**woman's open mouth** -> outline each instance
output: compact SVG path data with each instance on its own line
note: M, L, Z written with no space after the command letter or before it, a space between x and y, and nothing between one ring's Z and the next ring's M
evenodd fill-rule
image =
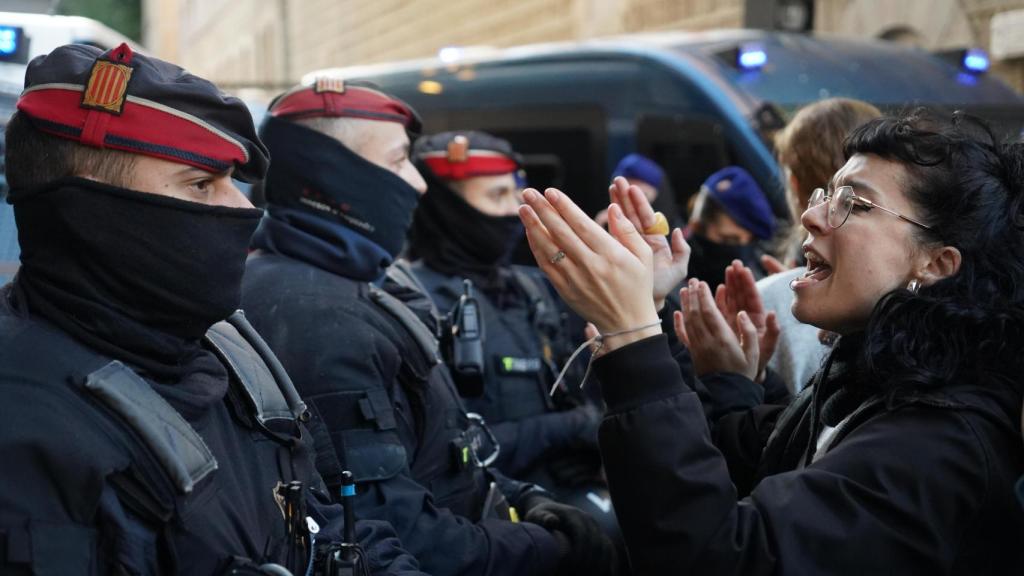
M824 280L832 274L832 267L821 256L810 250L805 249L805 256L807 263L807 270L803 275L793 280L790 285L791 289L795 290L815 284Z

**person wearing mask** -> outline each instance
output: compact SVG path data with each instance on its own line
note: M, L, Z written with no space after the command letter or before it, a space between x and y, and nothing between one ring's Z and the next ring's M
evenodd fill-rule
M273 100L260 133L273 158L266 181L267 213L255 235L243 283L242 308L276 353L310 407L318 468L336 495L344 468L353 472L357 485L355 500L359 516L389 521L426 571L435 575L606 574L614 564L614 549L593 520L580 510L556 503L537 486L510 481L488 465L498 449L486 426L467 415L440 353L428 295L388 278L387 270L401 250L416 206L427 185L409 159L409 133L419 132L420 120L410 106L368 84L321 78L312 85L295 87Z
M30 62L16 112L6 128L6 172L21 245L21 267L14 281L0 289L0 479L0 571L4 574L238 574L328 574L343 541L341 507L332 504L314 467L305 406L263 341L236 311L249 240L261 217L233 184L232 177L259 181L267 168L267 153L242 102L170 63L135 53L124 43L107 52L85 45L64 45ZM386 523L360 521L354 528L364 567L372 574L421 575Z
M1024 449L1020 441L1024 328L1024 240L1019 223L1024 214L1024 145L998 143L983 123L959 113L950 121L919 110L906 116L875 119L856 129L845 143L846 162L825 188L814 192L802 217L808 272L793 283L795 317L841 336L821 371L789 407L759 407L716 426L713 443L698 398L685 384L655 321L655 309L635 292L653 277L650 251L618 207L610 208L610 236L560 193L525 190L522 214L532 249L564 299L604 334L604 354L594 363L609 410L599 435L613 498L636 574L679 572L763 574L792 573L1007 574L1024 569L1024 511L1014 504L1013 484L1024 470ZM756 329L744 311L737 312L737 329L718 311L707 283L691 281L681 296L687 308L677 316L681 336L694 356L719 370L754 377L759 357ZM541 258L560 249L568 255L555 264ZM745 485L734 480L745 474L753 479Z
M760 263L760 250L756 243L771 239L775 231L775 219L770 207L759 185L747 171L737 166L730 166L716 172L707 178L694 200L686 231L687 240L692 250L689 271L690 277L700 278L714 288L725 282L725 269L735 260L740 260L745 266L750 267L758 278L764 275Z
M859 126L882 115L877 108L865 102L843 98L832 98L813 103L799 110L787 126L775 135L776 152L786 178L786 192L793 223L791 231L786 235L787 245L784 257L791 265L803 260L800 247L807 233L800 222L800 215L805 211L814 189L824 185L845 162L843 144L848 134ZM761 262L772 275L759 280L757 286L767 310L775 313L782 328L774 354L768 362L768 367L798 392L805 385L820 366L829 349L819 341L818 328L798 322L790 310L793 300L790 284L806 272L806 266L796 266L789 269L769 255L764 255Z
M453 347L461 345L459 319L464 317L468 280L479 326L479 361L472 366L462 365L464 358L449 358L449 365L468 409L483 416L502 446L494 466L513 477L537 483L554 491L557 497L589 512L614 534L614 518L601 476L596 434L601 410L570 386L560 386L553 398L550 393L560 369L571 354L584 329L581 322L572 335L567 311L537 268L510 265L511 254L524 235L517 212L520 204L520 160L507 141L479 132L446 132L420 138L414 148L414 162L427 181L428 191L416 208L409 239L410 271L430 295L440 314L451 318ZM568 380L574 384L583 376L578 364Z

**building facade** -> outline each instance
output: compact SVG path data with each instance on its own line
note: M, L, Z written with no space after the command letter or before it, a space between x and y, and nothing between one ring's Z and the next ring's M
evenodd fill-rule
M317 69L432 56L448 45L503 47L541 42L576 40L648 31L735 28L749 24L751 12L769 0L143 0L144 42L156 55L169 59L230 88L252 86L275 90L297 81L304 74ZM813 33L889 40L908 43L932 50L1024 43L1024 36L1012 22L998 27L1000 15L1018 11L1024 23L1024 0L813 0ZM1024 47L1010 49L1002 60L993 58L993 72L1024 91Z

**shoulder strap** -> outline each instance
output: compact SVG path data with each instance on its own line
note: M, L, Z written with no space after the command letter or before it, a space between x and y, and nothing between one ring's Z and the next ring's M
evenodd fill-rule
M399 285L416 291L425 294L430 294L426 286L422 283L417 275L413 270L413 264L404 258L401 258L394 261L389 267L386 272L387 277L394 281Z
M432 366L440 363L439 350L439 343L433 332L402 302L387 292L370 284L369 291L370 299L395 319L406 329Z
M121 417L134 430L153 453L179 492L186 494L191 492L195 484L217 469L216 459L201 437L167 401L152 389L148 383L121 362L115 360L87 376L84 387Z
M519 267L512 266L511 270L513 277L531 303L531 320L536 328L556 329L559 325L557 305L554 303L552 294L542 285L541 281Z
M237 381L241 384L254 415L260 424L265 425L274 420L304 421L308 419L307 408L278 359L240 311L236 311L226 320L216 324L206 333L206 340L236 377Z

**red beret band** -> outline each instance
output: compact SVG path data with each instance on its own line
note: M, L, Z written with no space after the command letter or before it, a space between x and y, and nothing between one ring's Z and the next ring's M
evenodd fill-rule
M464 160L452 161L448 152L444 151L422 153L420 158L438 178L450 180L461 180L472 177L504 174L516 172L519 167L515 160L501 153L485 150L469 150Z
M66 84L43 84L27 89L18 101L17 108L31 117L39 130L75 140L87 145L149 155L215 172L221 172L236 164L246 164L249 160L247 149L242 143L197 117L152 101L127 95L119 115L80 106L85 87Z

